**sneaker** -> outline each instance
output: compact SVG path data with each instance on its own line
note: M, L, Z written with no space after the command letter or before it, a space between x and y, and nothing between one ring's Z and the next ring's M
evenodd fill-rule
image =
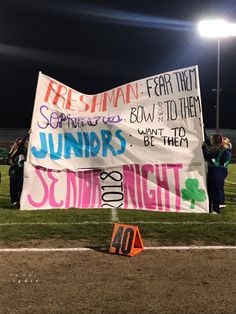
M223 204L218 206L221 208L225 208L227 206Z
M13 205L13 206L17 206L18 204L18 202L14 202Z
M209 213L211 214L217 214L217 212L213 211L211 212Z

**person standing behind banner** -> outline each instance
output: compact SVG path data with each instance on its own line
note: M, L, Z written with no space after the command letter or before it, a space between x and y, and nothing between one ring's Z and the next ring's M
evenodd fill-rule
M19 208L20 202L20 198L22 190L23 184L23 169L24 161L26 160L27 154L29 136L28 134L23 138L18 138L15 142L10 151L8 157L8 163L10 166L9 170L10 186L10 191L11 203L18 208Z
M220 207L222 200L222 192L224 187L225 173L231 157L229 150L225 149L223 145L223 136L219 134L213 134L210 139L210 142L207 137L202 147L204 157L208 164L207 187L208 191L209 203L209 213L220 213Z
M226 207L225 205L225 201L224 186L225 180L228 174L228 166L230 162L232 153L231 154L232 149L232 145L228 137L223 137L223 146L224 150L227 150L227 152L224 152L228 155L228 159L227 161L223 166L220 158L221 169L223 178L223 184L221 193L220 208Z
M18 160L18 155L17 153L20 145L23 139L24 138L20 137L16 139L10 150L8 154L7 163L10 166L9 169L10 188L10 194L11 202L14 206L18 206L19 197L18 194L18 164L17 166Z

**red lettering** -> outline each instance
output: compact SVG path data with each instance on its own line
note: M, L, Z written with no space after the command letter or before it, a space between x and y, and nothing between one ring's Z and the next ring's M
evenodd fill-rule
M51 92L53 89L53 84L54 84L58 85L57 84L55 81L51 80L50 81L48 85L47 91L45 96L44 101L47 102L49 101L49 99Z
M114 107L117 107L118 105L119 99L121 96L122 105L125 104L125 99L123 91L121 87L119 87L118 89L117 87L115 100L114 105Z
M64 85L60 84L59 84L56 91L55 96L53 100L53 104L56 105L58 104L58 100L61 99L62 99L62 106L63 108L65 107L64 103L65 105L65 100L66 100L64 96L64 94L65 96L67 92L67 88Z
M111 102L113 107L114 105L114 88L111 92L111 96L110 97L109 92L105 92L103 95L103 100L102 111L107 111L107 104L108 100L111 105Z
M99 113L101 111L102 103L102 95L104 94L97 94L99 95L94 95L92 101L91 113L94 112L95 112L96 107L99 106L99 111L98 109Z
M132 84L132 83L126 85L126 102L128 105L131 101L131 90L133 95L137 100L138 98L138 84L137 82L133 84L135 84L135 86L133 89ZM135 87L135 91L134 89Z
M65 109L69 109L69 110L71 109L72 101L75 102L77 101L74 99L72 99L72 93L77 93L77 92L71 89L69 89L68 94L68 96L66 104Z
M88 111L90 107L89 104L84 101L84 96L87 96L83 94L81 94L80 98L80 102L85 105L83 110L79 110L80 112L84 112Z

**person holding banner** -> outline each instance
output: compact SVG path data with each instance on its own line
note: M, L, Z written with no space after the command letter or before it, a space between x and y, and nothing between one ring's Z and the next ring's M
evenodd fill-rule
M10 182L10 194L11 202L13 206L18 206L19 197L18 194L18 151L23 139L24 138L20 137L16 139L10 150L8 154L7 163L10 167L9 168L9 173L8 171Z
M224 165L226 166L221 168L223 177L225 182L225 180L228 174L228 165L230 161L231 157L232 144L231 143L228 137L223 137L223 146L224 150L227 150L227 155L228 153L229 158L226 165ZM224 186L224 182L223 185L221 193L221 199L220 208L226 207L225 204Z
M209 213L220 213L220 206L223 202L224 188L224 181L226 177L227 173L227 168L231 158L231 154L229 150L224 148L223 141L223 136L220 134L213 134L209 140L206 136L206 139L203 145L203 153L204 157L208 164L207 186L209 199Z
M10 186L10 192L11 202L14 206L19 207L20 203L20 198L22 190L23 184L23 172L24 174L23 168L24 162L26 159L28 146L29 134L28 134L23 138L18 138L13 145L9 153L8 158L8 163L10 166L9 170Z

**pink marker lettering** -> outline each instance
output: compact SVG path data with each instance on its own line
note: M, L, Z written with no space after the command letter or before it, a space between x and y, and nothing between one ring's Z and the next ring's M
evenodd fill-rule
M154 172L153 165L149 164L147 164L142 166L142 180L143 190L144 202L145 208L150 209L155 209L156 207L156 199L155 190L151 189L150 188L148 192L148 174L149 172L152 173Z
M84 171L83 176L83 190L81 206L83 208L89 208L91 195L92 193L92 184L91 175L91 171Z
M42 200L37 202L38 201L33 200L31 194L28 194L27 197L28 201L33 207L38 208L43 207L46 203L48 199L49 193L47 183L45 179L44 178L43 174L47 173L46 172L43 168L35 167L35 172L38 177L39 178L44 190L44 192Z
M48 170L48 176L52 181L52 182L50 186L49 195L49 202L50 206L52 206L54 208L58 208L62 207L64 202L63 201L62 199L59 203L58 203L55 198L55 187L59 180L58 179L54 177L52 170Z
M163 211L162 194L162 189L164 189L165 193L165 205L166 211L170 211L170 201L169 188L167 176L167 168L166 164L163 164L161 165L162 169L162 177L163 179L161 181L160 174L160 169L159 171L160 166L156 164L155 166L157 185L157 191L158 203L158 207L159 211Z
M94 170L93 173L93 180L92 182L93 186L92 190L93 190L92 196L92 200L91 207L101 207L102 202L101 187L99 178L100 174L100 170ZM96 203L96 197L98 193L97 204Z
M136 178L137 193L138 199L138 204L139 208L143 208L142 192L141 179L140 171L140 167L137 163L135 166Z
M77 180L76 174L75 172L68 170L67 171L67 186L66 201L65 206L66 208L70 208L72 206L71 203L71 198L73 198L73 205L74 209L76 207L77 197L77 189L76 178Z
M175 204L175 208L177 212L180 211L180 205L181 201L180 192L180 181L179 172L183 167L183 165L181 164L167 164L168 169L173 169L174 173L175 187L176 200Z
M137 208L137 205L135 197L135 173L134 166L132 165L124 165L123 168L123 179L124 197L124 208L128 208L129 206L129 202L128 204L129 199L128 194L129 194L132 204L133 208Z

